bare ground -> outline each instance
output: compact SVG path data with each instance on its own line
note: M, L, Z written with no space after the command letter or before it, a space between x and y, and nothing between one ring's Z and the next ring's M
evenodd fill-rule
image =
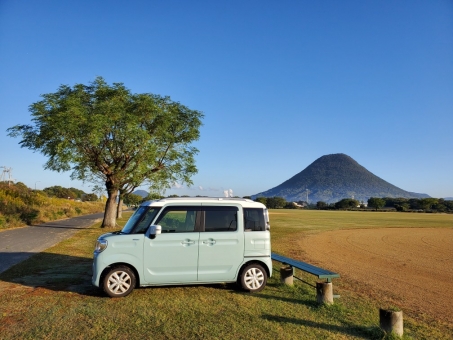
M383 228L381 229L360 229L331 231L306 236L298 241L299 245L304 251L305 260L341 274L341 287L370 296L375 299L382 302L383 306L396 306L415 319L434 320L453 325L453 305L452 301L453 285L453 229L433 228Z

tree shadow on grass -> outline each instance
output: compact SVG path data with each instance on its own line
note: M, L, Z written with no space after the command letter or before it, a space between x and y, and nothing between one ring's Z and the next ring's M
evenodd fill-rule
M342 325L334 325L326 323L312 321L294 318L290 318L276 315L270 315L266 314L261 317L266 320L281 323L289 323L297 325L311 328L322 329L331 332L341 333L348 336L352 336L365 339L383 339L384 333L378 326L368 327L354 324L350 323L344 323L344 321Z
M289 298L271 295L263 294L262 293L258 295L255 295L260 298L272 300L276 300L284 302L287 302L295 304L301 304L311 308L318 308L319 304L314 300L316 298Z
M43 288L54 291L66 291L91 296L103 296L102 291L91 284L92 267L92 259L88 258L43 252L34 254L30 253L16 252L10 253L4 252L0 252L0 258L7 260L11 258L26 258L26 259L6 270L0 274L0 280L33 288Z

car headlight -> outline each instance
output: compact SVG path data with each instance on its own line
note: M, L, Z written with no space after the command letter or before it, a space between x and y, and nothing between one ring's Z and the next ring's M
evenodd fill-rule
M95 248L95 252L99 253L106 249L108 244L107 240L103 239L99 239L96 241Z

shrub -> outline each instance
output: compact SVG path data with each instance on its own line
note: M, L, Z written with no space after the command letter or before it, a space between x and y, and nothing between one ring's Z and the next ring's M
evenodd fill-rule
M100 212L104 211L104 204L101 202L87 202L83 204L65 199L61 199L47 196L44 192L32 190L28 188L22 183L10 185L4 183L0 183L0 228L9 228L19 226L26 224L36 224L58 219L64 216L70 217L76 215Z

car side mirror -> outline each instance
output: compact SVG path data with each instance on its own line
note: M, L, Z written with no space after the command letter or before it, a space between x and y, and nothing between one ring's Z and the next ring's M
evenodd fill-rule
M162 227L159 225L151 225L149 228L149 235L151 239L154 239L156 236L157 235L161 234Z

